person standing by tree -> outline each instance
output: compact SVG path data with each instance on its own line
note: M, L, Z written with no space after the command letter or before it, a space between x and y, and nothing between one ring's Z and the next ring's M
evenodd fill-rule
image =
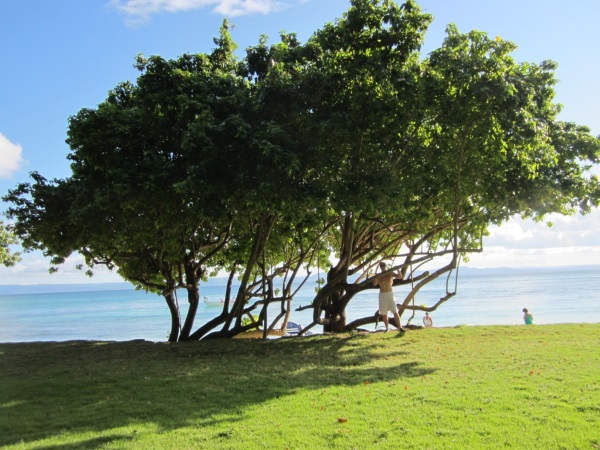
M524 314L523 318L524 322L526 325L530 325L533 324L533 317L531 313L529 312L527 308L524 308L523 310Z
M402 279L403 275L400 271L396 272L391 272L383 274L375 279L373 282L373 286L379 286L379 313L382 317L385 327L386 333L389 329L389 324L388 311L392 311L399 331L404 331L404 329L401 325L400 318L395 302L395 299L393 289L393 280L396 278ZM383 273L385 272L387 266L385 262L380 262L379 267Z

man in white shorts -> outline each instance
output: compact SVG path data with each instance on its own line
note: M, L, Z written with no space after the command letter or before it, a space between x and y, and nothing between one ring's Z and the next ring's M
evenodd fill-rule
M404 329L401 325L400 319L395 302L395 299L393 289L393 280L396 278L402 279L402 274L400 270L397 273L391 272L381 276L372 282L374 286L379 286L380 290L379 295L379 313L382 317L385 327L386 333L389 329L389 324L388 311L392 311L398 327L398 331L404 331ZM379 267L383 273L387 267L385 262L380 262Z

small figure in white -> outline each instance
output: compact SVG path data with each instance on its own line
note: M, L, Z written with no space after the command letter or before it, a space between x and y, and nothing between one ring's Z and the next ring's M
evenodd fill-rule
M427 311L423 319L423 323L425 327L432 327L433 323L433 321L430 315L429 315Z

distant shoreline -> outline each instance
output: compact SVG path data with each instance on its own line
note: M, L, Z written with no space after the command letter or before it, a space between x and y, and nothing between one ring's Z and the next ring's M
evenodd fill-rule
M122 282L98 283L82 283L66 284L62 283L52 284L47 283L43 284L0 284L0 296L6 295L61 293L88 292L128 290L129 291L134 290L133 284L124 281ZM600 265L579 265L575 266L559 266L512 268L508 267L494 268L482 268L460 267L460 276L480 276L521 274L531 272L571 272L593 270L598 270L600 273ZM209 279L203 286L220 286L225 285L227 281L227 277ZM310 277L316 279L316 274Z

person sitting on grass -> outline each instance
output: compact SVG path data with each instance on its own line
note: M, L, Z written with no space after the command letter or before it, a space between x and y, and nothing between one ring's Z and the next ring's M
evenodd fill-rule
M423 322L425 327L432 327L433 323L431 316L426 311L425 316L423 319Z
M396 278L402 279L402 274L400 270L397 273L390 272L377 277L373 282L373 286L379 286L379 313L382 317L385 327L385 332L389 331L389 323L388 312L392 311L399 331L404 331L404 328L401 326L400 317L396 308L395 299L393 289L393 280ZM380 262L379 267L383 273L385 272L387 266L385 262Z
M523 318L524 322L526 325L530 325L533 324L533 317L531 313L529 312L527 308L524 308L523 310L524 314Z

